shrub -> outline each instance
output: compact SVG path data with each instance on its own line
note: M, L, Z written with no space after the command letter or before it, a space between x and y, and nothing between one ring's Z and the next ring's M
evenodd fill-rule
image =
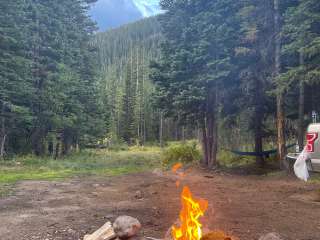
M175 143L171 144L163 151L162 156L162 164L167 167L172 165L178 162L185 163L183 164L191 163L195 161L200 161L201 157L201 153L198 147L197 142L193 141L188 142L180 143Z
M255 159L254 157L246 156L240 156L236 155L229 151L225 150L220 150L217 156L220 166L227 167L237 167L241 166L248 165L255 163Z

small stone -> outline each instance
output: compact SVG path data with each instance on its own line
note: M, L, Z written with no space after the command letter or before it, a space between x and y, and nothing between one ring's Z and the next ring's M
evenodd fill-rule
M92 192L91 194L94 196L98 197L99 195L99 193L97 192Z
M141 228L141 224L138 220L138 219L128 216L121 216L117 218L113 224L114 231L119 238L122 239L127 239L132 237L138 235L139 232Z
M279 234L275 233L269 233L259 238L259 240L283 240Z
M85 240L89 239L91 235L87 234L85 235L83 240Z
M76 233L76 231L70 228L68 230L69 235L70 234L75 235Z
M163 171L161 169L157 168L153 170L152 173L158 176L163 176Z
M143 195L142 191L138 190L137 192L136 190L134 197L137 199L143 199Z
M106 215L102 218L110 220L115 217L114 216L113 214L112 214L108 214Z

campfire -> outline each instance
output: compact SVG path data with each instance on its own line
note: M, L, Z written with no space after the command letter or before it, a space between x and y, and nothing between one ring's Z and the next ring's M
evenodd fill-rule
M142 226L141 225L138 219L128 216L119 216L114 223L108 222L95 232L84 236L84 240L238 240L238 238L226 235L223 231L215 231L203 232L201 220L208 208L208 201L204 199L198 199L194 198L189 186L185 185L182 187L181 200L181 208L178 221L170 229L167 235L162 239L158 239L151 237L140 236L139 233ZM185 176L182 170L182 164L175 164L172 169L173 173L178 176L178 180L176 183L178 189L181 185L181 181ZM277 233L270 233L263 236L258 240L281 240L282 238Z
M201 230L202 225L199 219L202 215L203 216L208 206L208 202L205 200L198 200L193 199L189 187L185 186L183 189L181 197L182 208L180 214L180 218L181 226L179 227L174 225L172 228L172 236L174 240L200 240L202 236L202 228Z
M197 200L193 198L189 187L184 185L181 195L181 209L179 219L179 225L172 225L171 235L173 240L236 240L233 238L226 236L224 232L220 231L215 231L207 233L203 235L202 229L202 225L200 219L205 213L208 207L208 201L204 199L199 199ZM172 167L172 172L183 178L185 176L183 172L178 172L182 167L182 163L178 163ZM179 179L176 183L177 187L181 186Z

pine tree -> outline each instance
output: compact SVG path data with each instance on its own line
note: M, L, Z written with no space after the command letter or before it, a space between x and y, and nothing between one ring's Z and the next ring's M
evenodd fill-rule
M272 89L273 84L271 80L272 76L273 49L272 45L273 27L272 1L263 1L251 0L243 2L243 5L239 13L241 22L242 36L239 42L240 46L237 48L237 52L239 69L239 76L241 80L241 84L238 89L241 93L240 99L243 98L240 102L239 110L245 111L249 114L247 130L253 133L254 143L255 141L254 151L260 155L256 157L257 164L261 166L265 163L262 155L263 149L263 138L266 136L265 121L268 115L274 110L273 106L274 102L270 98L268 94Z
M95 1L77 1L67 0L62 2L52 1L26 0L28 1L17 1L1 2L1 8L6 14L1 16L0 20L1 26L1 51L0 55L1 67L1 90L0 94L1 114L1 157L3 157L5 147L12 152L30 151L31 148L35 154L44 154L49 150L53 154L53 144L61 141L60 146L63 146L63 152L68 154L70 147L82 141L84 145L94 139L101 138L106 132L106 113L103 108L102 97L99 92L96 63L96 52L91 42L96 27L87 14L89 3Z
M320 25L319 16L320 6L318 1L312 1L308 0L306 1L299 1L294 5L287 9L285 16L285 22L283 31L284 39L283 55L286 59L288 63L286 67L286 71L281 76L279 83L283 88L290 89L298 82L299 86L299 117L298 138L300 150L302 150L304 142L304 131L305 125L304 121L305 107L305 91L306 85L312 85L316 86L319 82L319 48L320 44L319 38L320 34L318 30Z
M0 74L0 86L1 84L0 94L0 158L4 157L6 150L10 152L10 142L15 142L18 149L19 144L15 138L27 133L20 126L28 126L32 120L32 117L30 113L30 98L33 94L31 83L29 78L28 69L30 63L26 57L25 48L26 42L24 38L25 30L23 25L21 25L25 20L25 12L26 6L25 1L2 1L0 4L0 8L2 13L0 17Z
M230 84L235 69L234 62L234 55L239 26L236 15L239 9L238 1L220 1L162 1L162 5L167 12L161 17L161 22L164 36L166 41L162 48L163 62L155 66L154 80L158 83L159 103L164 103L163 108L171 112L172 108L176 110L174 114L182 119L192 121L198 121L202 128L203 138L204 164L211 168L217 165L216 159L218 140L217 126L221 96L224 90L224 86Z

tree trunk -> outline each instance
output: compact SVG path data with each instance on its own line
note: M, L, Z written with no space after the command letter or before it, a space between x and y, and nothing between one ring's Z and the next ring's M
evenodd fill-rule
M71 146L72 146L68 140L66 139L65 138L63 142L63 146L62 150L63 149L62 151L63 155L67 155L70 154L71 150Z
M285 146L286 142L285 135L285 125L284 102L284 95L282 91L283 90L278 90L277 97L277 135L278 151L278 155L280 163L280 167L283 169L285 166L286 147ZM275 61L274 78L278 77L280 73L281 67L280 57L281 51L281 46L280 23L280 17L279 0L274 0L274 18L275 40Z
M45 150L44 137L43 130L36 128L33 132L32 137L31 135L32 144L32 148L35 155L39 156L44 155L44 153L47 151Z
M198 142L201 142L201 131L198 125L197 128L197 136Z
M160 122L159 133L159 137L160 147L163 147L163 113L161 110L160 115Z
M185 127L183 125L181 128L181 134L183 143L184 142L186 141L185 131Z
M3 160L5 155L5 144L7 135L4 134L3 136L1 133L0 146L0 160Z
M62 136L62 153L63 155L67 155L71 153L72 148L73 140L71 136L72 136L72 131L68 130L64 130Z
M0 160L4 159L5 153L5 148L6 136L7 138L5 131L5 120L3 116L1 119L1 123L0 140Z
M264 157L262 155L263 149L262 134L262 130L260 122L259 124L258 122L255 131L255 152L261 154L258 156L256 156L256 164L261 167L263 167L265 163Z
M213 121L213 125L212 127L213 131L212 135L213 135L212 147L211 154L211 159L209 163L209 168L213 168L217 167L218 163L217 161L218 143L218 130L216 118L214 115Z
M145 97L145 52L143 47L142 54L142 85L141 96L142 108L142 112L140 109L142 116L141 115L142 126L142 141L144 146L146 142L146 114Z
M286 144L285 135L285 124L284 109L283 94L279 94L279 96L277 96L277 116L278 136L278 154L280 162L280 167L283 169L285 166L286 149L285 144Z
M207 141L208 147L207 145L208 153L208 168L212 168L214 164L213 155L214 136L214 119L212 113L212 112L208 114L207 121Z
M6 133L5 124L5 120L4 116L1 116L1 121L0 138L0 160L4 159L5 153L5 148L6 136L7 138ZM5 107L3 103L2 102L1 115L5 114L4 113L4 111Z
M215 112L217 110L215 109L216 103L216 92L215 88L212 88L208 90L206 114L203 137L203 143L204 147L203 151L204 155L204 160L207 165L209 169L213 168L217 166L217 158L216 160L218 142L217 139L218 134L217 133L217 128Z
M54 157L54 144L52 140L51 139L48 143L48 152L51 157Z
M140 146L141 142L141 137L140 133L141 129L141 97L140 93L139 78L139 48L137 48L136 51L137 56L136 57L136 97L138 112L137 121L138 119L137 128L137 133L138 143Z
M179 126L176 120L174 123L174 130L175 134L174 138L175 136L175 141L178 141L179 139Z
M145 145L146 141L146 121L145 116L144 114L143 123L143 145Z
M206 121L204 118L204 122L202 128L202 143L203 157L202 162L201 162L203 166L208 167L208 156L209 156L208 152L207 133L206 125Z
M54 159L57 159L61 157L62 149L61 151L62 141L62 133L57 133L56 140L56 142L54 152Z
M54 159L56 159L60 158L61 154L61 142L62 141L58 140L55 147Z
M255 95L254 123L254 130L255 148L255 152L261 154L258 156L256 156L256 164L262 168L265 163L263 155L262 157L263 147L263 136L262 132L263 120L263 105L261 89L262 89L260 82L260 79L257 78L255 81L256 86L255 87Z
M303 79L300 80L299 93L299 114L298 133L298 139L299 151L302 151L304 147L304 121L305 95L305 85ZM304 63L303 59L303 55L304 54L300 53L300 65L302 66Z

